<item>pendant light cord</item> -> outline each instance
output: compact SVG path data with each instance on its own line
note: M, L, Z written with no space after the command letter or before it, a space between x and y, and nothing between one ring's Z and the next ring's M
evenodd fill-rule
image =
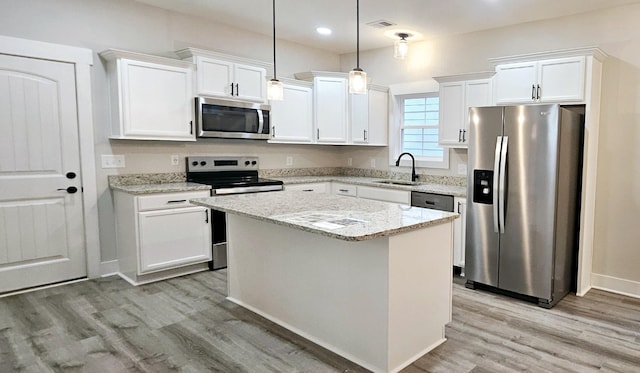
M276 80L276 25L275 4L275 0L273 0L272 5L273 3L273 8L272 6L273 12L273 59L274 63L273 72L273 79Z
M359 70L359 0L356 0L357 4L357 51L356 55L357 61L356 66Z

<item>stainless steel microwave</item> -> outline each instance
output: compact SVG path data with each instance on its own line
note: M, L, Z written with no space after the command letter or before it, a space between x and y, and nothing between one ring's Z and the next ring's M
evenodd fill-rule
M241 102L218 99L206 97L195 97L196 110L197 136L201 138L229 138L252 139L268 139L270 135L270 125L269 116L270 106L256 103Z

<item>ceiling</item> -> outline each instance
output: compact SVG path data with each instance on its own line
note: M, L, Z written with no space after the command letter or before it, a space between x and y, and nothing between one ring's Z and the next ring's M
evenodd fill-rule
M598 10L639 2L640 0L360 0L360 49L365 50L391 46L394 40L384 36L385 30L408 29L418 32L426 40L448 35L465 33ZM278 38L340 54L354 52L356 47L356 0L276 0L276 30ZM178 12L201 17L250 31L272 36L272 2L268 0L134 0L138 2ZM386 28L373 28L366 23L382 20L397 24ZM319 26L332 28L333 32L330 36L320 36L314 29Z

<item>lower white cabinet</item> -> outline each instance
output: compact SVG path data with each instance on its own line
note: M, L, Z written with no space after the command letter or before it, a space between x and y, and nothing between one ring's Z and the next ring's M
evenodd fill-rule
M309 192L328 193L332 190L329 182L319 182L317 183L313 183L293 184L285 185L283 190L290 191L302 191Z
M116 223L118 260L121 276L135 285L190 273L208 268L206 262L211 261L211 229L210 210L204 207L189 204L189 199L208 197L209 191L198 191L141 195L134 195L119 191L114 192Z
M462 269L461 274L464 275L465 259L466 233L466 198L454 197L454 204L455 212L460 213L460 218L454 220L454 240L453 265Z
M397 203L401 204L410 205L411 195L410 191L390 189L374 187L362 186L358 186L357 192L359 198L371 199L376 200Z

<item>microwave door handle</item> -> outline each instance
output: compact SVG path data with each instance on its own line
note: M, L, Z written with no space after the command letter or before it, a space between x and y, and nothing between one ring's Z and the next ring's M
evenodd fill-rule
M263 132L264 122L264 118L263 113L261 109L257 109L258 121L258 128L257 133L260 134Z
M203 115L202 116L204 101L201 97L196 97L195 99L196 113L196 132L198 137L200 137L204 135Z

